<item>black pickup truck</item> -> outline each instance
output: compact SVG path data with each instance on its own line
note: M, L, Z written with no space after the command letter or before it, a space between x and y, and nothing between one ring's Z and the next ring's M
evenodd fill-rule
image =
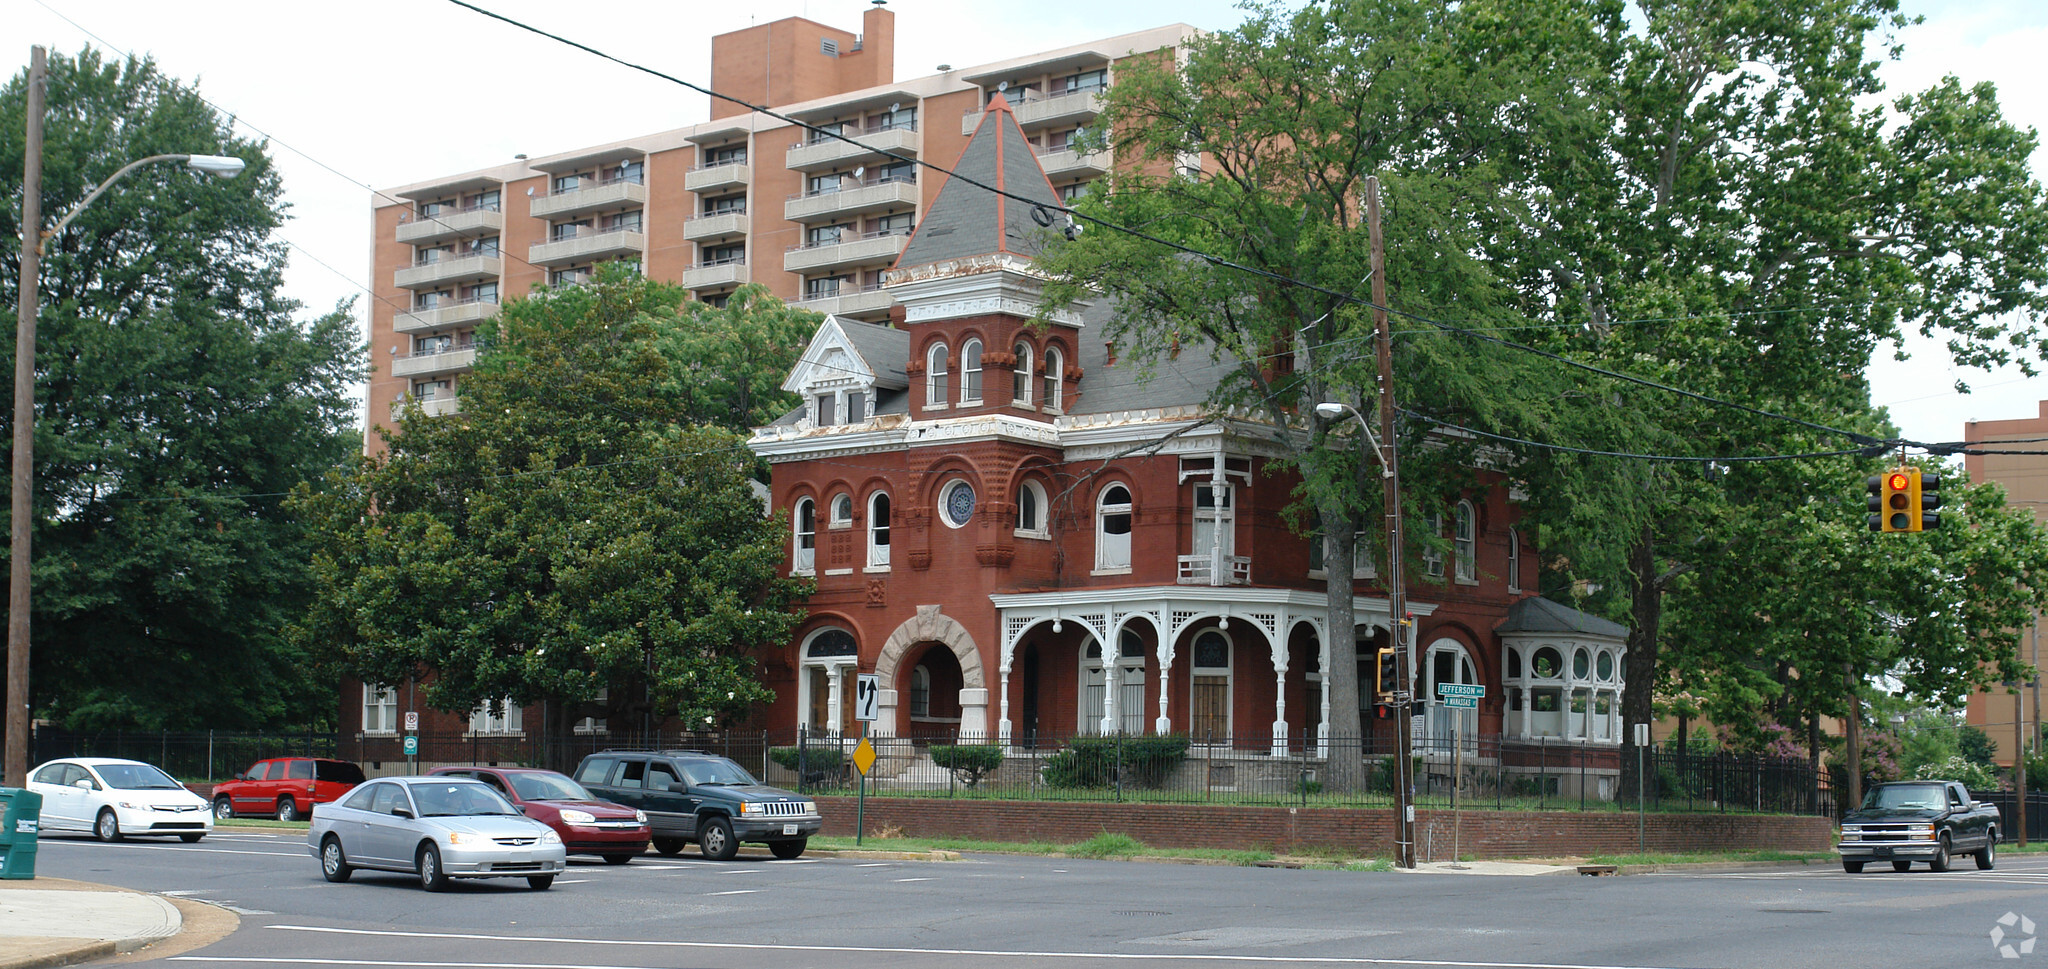
M1955 853L1974 854L1977 868L1986 870L1994 868L2000 816L1996 806L1972 800L1964 785L1955 781L1917 780L1886 783L1871 789L1860 808L1843 817L1838 848L1845 872L1859 873L1869 861L1889 861L1895 871L1906 872L1914 860L1925 861L1932 872L1948 871Z

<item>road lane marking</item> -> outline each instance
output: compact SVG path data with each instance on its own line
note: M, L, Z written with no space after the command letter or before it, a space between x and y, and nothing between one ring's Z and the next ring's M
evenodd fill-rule
M912 882L917 882L933 880L931 877L911 877L894 879L892 880L897 883Z
M720 896L735 895L759 893L759 890L733 890L731 891L704 893L708 896Z
M72 844L93 846L93 850L117 850L124 849L234 854L288 857L314 858L310 851L303 849L296 851L259 851L204 847L197 844L146 844L125 842L117 844L108 844L96 842L70 842L44 839L39 842L44 849L54 845Z
M868 868L891 867L893 863L863 863L852 866L859 868Z

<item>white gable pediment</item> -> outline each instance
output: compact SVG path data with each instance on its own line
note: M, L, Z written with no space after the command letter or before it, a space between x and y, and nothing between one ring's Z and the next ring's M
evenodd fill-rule
M875 383L875 370L852 343L837 316L828 316L820 326L810 343L782 386L784 390L806 395L814 388L856 386L870 391Z

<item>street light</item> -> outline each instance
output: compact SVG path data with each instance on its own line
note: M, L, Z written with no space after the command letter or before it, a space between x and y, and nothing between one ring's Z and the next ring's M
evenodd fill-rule
M238 157L182 153L152 155L129 163L103 181L47 231L36 231L41 221L40 203L46 78L46 51L35 45L28 77L27 108L14 389L9 591L7 640L4 784L18 788L26 785L29 699L28 686L30 644L30 557L35 387L34 352L37 311L39 259L46 241L57 236L80 212L131 171L155 162L178 161L201 173L230 178L242 172L247 162Z

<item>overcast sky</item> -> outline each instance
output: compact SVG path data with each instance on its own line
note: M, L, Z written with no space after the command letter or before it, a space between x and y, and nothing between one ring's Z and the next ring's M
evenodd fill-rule
M542 155L684 126L708 117L706 96L582 54L442 0L367 0L322 4L252 0L170 4L154 0L0 0L0 21L10 28L0 61L13 74L25 67L31 43L71 55L89 44L111 51L152 55L167 74L198 85L203 96L271 142L294 218L282 234L292 245L288 293L318 311L355 296L360 317L367 308L372 190L489 166L521 154ZM1225 0L1124 0L1120 2L966 3L955 0L895 0L898 79L924 76L941 64L965 67L1176 22L1211 30L1235 26L1243 14ZM867 0L747 0L723 4L612 0L587 6L537 0L475 0L478 5L685 80L707 82L710 35L795 15L858 32ZM1905 11L1928 19L1905 33L1905 58L1883 68L1893 90L1919 90L1948 74L1997 83L2007 118L2048 131L2048 74L2039 64L2048 43L2048 4L2038 0L1902 0ZM1873 361L1874 402L1889 408L1909 439L1960 440L1964 421L2034 417L2048 384L2012 371L1987 374L1955 371L1941 346L1910 340L1911 361L1896 364L1888 346ZM1969 380L1976 393L1958 396L1950 389L1957 376ZM2038 151L2033 170L2048 166L2048 151Z

